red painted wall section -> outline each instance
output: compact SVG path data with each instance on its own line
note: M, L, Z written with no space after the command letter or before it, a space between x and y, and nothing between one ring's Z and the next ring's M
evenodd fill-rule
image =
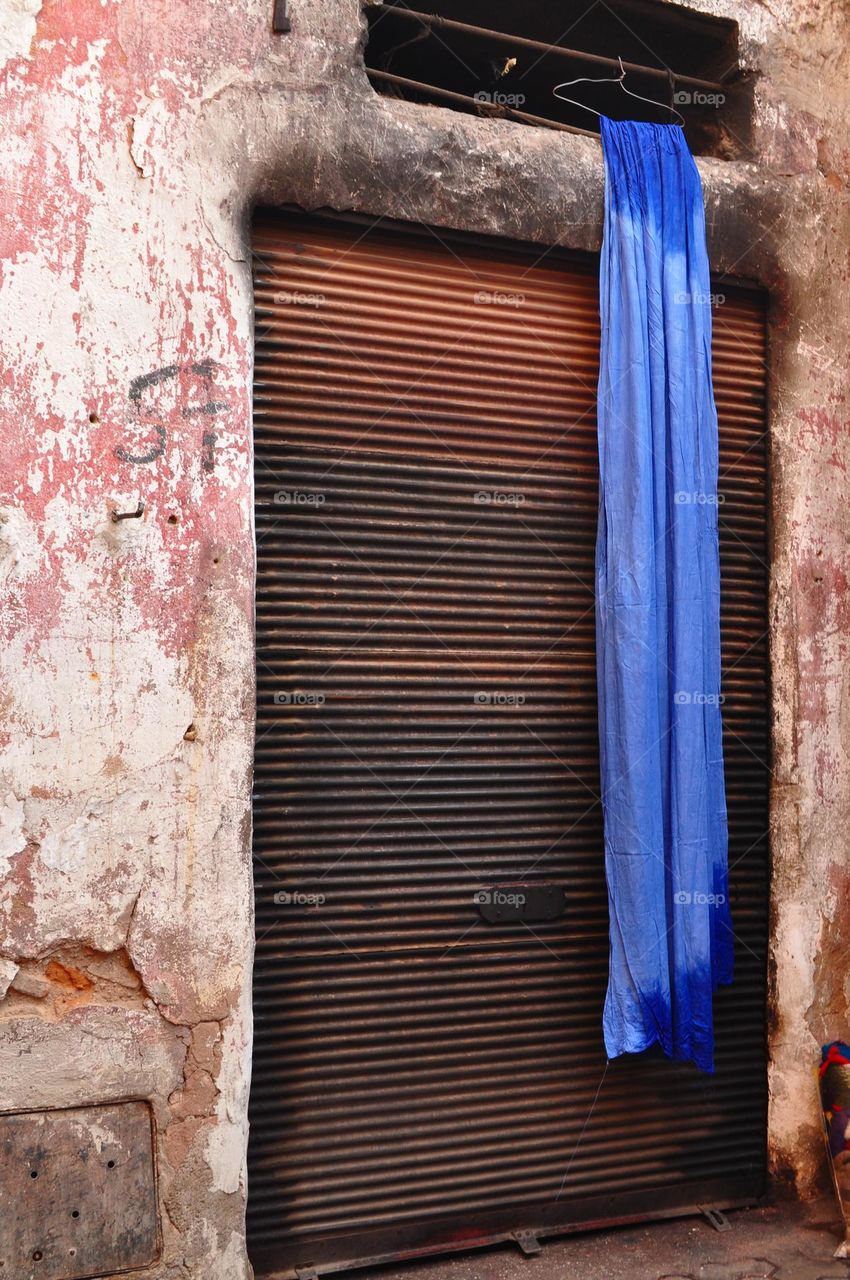
M27 512L38 535L39 571L12 582L14 606L26 615L30 646L51 634L78 567L98 549L103 556L106 592L93 580L99 615L125 601L172 655L191 642L204 561L214 546L245 545L246 441L232 423L245 420L249 350L233 315L232 280L204 231L197 193L189 190L183 150L205 71L223 60L222 31L228 32L227 61L247 66L246 25L219 9L194 5L106 5L91 0L71 5L49 4L40 11L28 58L11 58L4 67L5 117L18 136L4 147L1 289L14 334L3 360L2 392L8 485L27 488ZM121 534L140 542L137 531L102 528L111 509L134 507L139 499L146 503L146 560L119 585ZM173 173L141 178L131 150L138 119L147 137L158 130L175 152ZM168 148L159 154L159 169L168 165Z
M0 1054L3 1110L148 1095L157 1110L163 1202L183 1227L166 1229L165 1256L195 1259L196 1273L235 1280L244 1266L241 1226L250 1006L251 902L247 825L250 809L253 565L250 435L251 335L247 264L221 249L205 223L204 174L193 156L201 101L228 77L247 77L267 30L238 4L19 1L0 11L0 314L0 551L4 761L0 805ZM24 1038L39 1065L23 1072L16 1048ZM61 978L70 972L76 984L72 1001ZM200 1034L208 1062L192 1057Z

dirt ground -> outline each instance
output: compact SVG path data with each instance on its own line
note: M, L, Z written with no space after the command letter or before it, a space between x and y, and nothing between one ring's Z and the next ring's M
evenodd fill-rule
M398 1264L352 1273L352 1280L481 1280L827 1280L850 1279L850 1261L832 1257L843 1233L833 1202L827 1199L806 1205L788 1204L728 1212L729 1230L720 1233L701 1217L687 1217L652 1224L546 1240L539 1255L525 1257L516 1246L505 1245L418 1263Z

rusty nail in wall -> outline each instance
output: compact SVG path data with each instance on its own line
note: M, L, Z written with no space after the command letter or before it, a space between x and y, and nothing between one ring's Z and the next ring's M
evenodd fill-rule
M291 30L291 22L288 13L288 4L287 0L274 0L273 21L273 31L276 33L289 33Z
M114 510L110 513L110 517L113 523L117 523L124 520L140 518L143 514L145 509L144 504L140 499L136 511L126 512L119 512Z

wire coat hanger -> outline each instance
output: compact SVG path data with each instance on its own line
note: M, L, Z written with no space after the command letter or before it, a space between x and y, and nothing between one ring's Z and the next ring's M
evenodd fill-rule
M657 108L664 108L664 104L656 100L635 93L627 88L624 82L626 74L621 57L617 56L621 71L618 76L598 78L582 77L556 85L552 91L554 96L560 100L590 112L601 119L602 113L582 102L565 96L559 90L580 83L594 83L601 84L605 83L618 84L622 91L632 97L650 104ZM685 122L683 117L670 102L669 112L678 118L679 124L684 127Z

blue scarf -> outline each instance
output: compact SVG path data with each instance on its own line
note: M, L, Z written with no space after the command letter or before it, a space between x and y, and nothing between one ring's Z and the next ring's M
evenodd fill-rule
M596 562L597 648L601 767L610 922L610 974L604 1012L604 1036L609 1058L658 1043L666 1054L713 1071L712 997L717 984L732 981L733 943L728 901L727 834L721 730L719 598L717 417L712 393L710 284L702 192L697 170L680 127L603 120L602 135L606 174L605 217L600 283L602 339L598 402L600 501Z

